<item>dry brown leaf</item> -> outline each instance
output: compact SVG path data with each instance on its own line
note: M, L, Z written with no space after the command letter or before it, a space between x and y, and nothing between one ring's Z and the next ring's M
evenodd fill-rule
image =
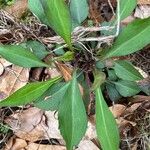
M141 5L137 7L134 14L135 17L143 19L146 18L150 17L150 6L148 5Z
M55 112L49 111L45 112L45 115L43 111L37 108L33 107L26 110L24 110L21 112L17 112L5 119L5 122L11 127L15 134L17 136L22 139L33 142L39 140L52 138L59 139L63 139L60 133L58 125L58 120L56 119L57 115L55 115Z
M143 103L136 103L130 106L130 107L125 110L124 115L124 116L130 114L130 113L134 113L134 111L138 109L141 105Z
M43 117L43 111L37 108L29 108L29 109L21 111L22 112L17 112L5 119L5 122L11 127L14 132L14 134L21 138L22 139L34 142L34 141L39 140L44 136L44 132L41 125L45 121Z
M24 14L27 9L27 4L28 0L16 0L14 4L6 7L5 10L10 14L17 18L21 18L23 14L23 12Z
M145 4L150 4L150 0L138 0L138 4L144 5Z
M45 74L48 76L45 78L54 78L58 76L61 76L61 74L62 73L58 72L57 68L53 67L54 68L46 68L45 70Z
M23 149L27 146L27 142L24 140L18 138L12 137L7 143L4 149L2 150L25 150Z
M6 67L10 66L11 65L13 64L9 62L3 58L0 58L0 77L2 75Z
M63 146L47 145L40 144L33 143L29 144L26 148L26 150L65 150L67 149Z
M92 141L88 140L82 140L79 145L77 149L75 150L99 150L99 149Z
M1 94L6 95L2 98L5 98L19 89L27 84L29 76L29 69L20 67L18 66L13 65L11 69L7 68L7 72L6 70L5 72L0 78L0 96Z
M127 25L136 19L135 18L134 16L129 16L127 17L123 20L120 22L124 25Z
M70 68L65 64L58 62L57 61L56 65L60 71L65 80L66 81L70 81L72 78L72 69Z
M110 110L114 116L116 118L120 117L124 112L126 108L126 106L120 104L116 104L113 106L109 107Z

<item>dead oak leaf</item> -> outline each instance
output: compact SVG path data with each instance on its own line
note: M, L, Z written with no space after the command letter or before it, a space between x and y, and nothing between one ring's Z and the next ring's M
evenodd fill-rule
M3 98L9 97L8 96L16 91L27 84L29 76L29 69L20 67L18 66L13 65L12 68L6 68L8 69L4 71L6 72L0 77L0 96L1 94L6 95Z

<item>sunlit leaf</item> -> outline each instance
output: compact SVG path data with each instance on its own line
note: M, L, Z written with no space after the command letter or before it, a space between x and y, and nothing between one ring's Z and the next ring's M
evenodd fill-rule
M40 0L41 3L43 8L44 12L49 24L53 30L63 38L70 48L72 48L71 39L71 31L72 27L70 13L68 8L67 5L66 5L64 0Z
M100 88L97 88L95 94L96 92L96 129L99 141L100 141L100 144L103 150L118 150L119 148L119 133L115 119L109 109L104 99Z
M57 82L60 77L58 77L53 79L52 79L48 81L42 82L32 83L28 84L20 89L18 90L10 96L4 100L3 99L0 103L0 107L8 106L11 107L16 106L25 105L34 101L39 97L51 86L55 83Z
M140 74L130 62L122 60L119 60L115 62L114 70L115 70L117 76L122 79L127 80L134 81L143 79L142 75Z
M107 49L109 50L104 50L101 54L103 59L104 59L116 56L122 56L130 54L135 52L141 49L145 46L150 43L150 18L146 18L148 19L138 19L129 24L127 27L125 27L117 38L112 47L113 48Z
M0 45L0 55L6 59L7 60L19 66L30 68L31 67L48 67L48 65L43 62L38 58L31 52L29 51L31 50L26 49L21 46L17 45Z
M62 135L66 143L67 150L73 150L73 147L77 145L80 141L84 135L86 130L87 125L87 121L85 108L79 88L76 78L75 74L71 82L70 80L70 84L68 88L60 105L58 113L59 118L59 127Z
M130 14L131 16L131 14L136 7L137 5L137 0L120 0L120 11L119 16L120 14L120 19L122 20L129 16Z

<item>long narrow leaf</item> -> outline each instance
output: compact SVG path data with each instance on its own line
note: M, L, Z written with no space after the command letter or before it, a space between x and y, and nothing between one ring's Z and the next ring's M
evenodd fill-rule
M27 49L23 48L22 46L16 45L0 45L0 55L6 59L14 64L18 65L18 66L30 68L31 67L48 67L48 65L43 62L38 58L31 52Z
M115 62L115 64L114 69L117 76L122 79L127 80L134 81L138 80L142 80L143 79L142 75L138 72L130 62L123 60L119 60Z
M103 150L118 150L119 148L119 133L118 131L116 122L111 112L110 112L108 107L104 99L100 88L97 88L96 91L96 129L99 141L100 141L101 146Z
M120 14L120 19L122 20L129 16L133 11L135 8L137 4L137 0L119 0L120 2L120 11L119 16Z
M71 0L70 3L70 10L72 19L76 22L74 23L77 23L79 25L87 18L88 14L88 9L89 11L87 0Z
M125 28L123 30L117 38L114 44L111 49L107 50L104 50L101 54L103 58L104 59L116 56L122 56L130 54L135 52L141 49L145 46L150 43L150 18L146 18L148 19L142 19L144 20L138 19L134 21Z
M40 0L28 0L28 6L31 12L35 15L36 15L39 20L43 23L47 25L49 25L49 24L46 17L41 3Z
M68 88L60 105L58 113L59 118L59 127L62 135L66 143L67 150L73 150L73 147L77 145L80 141L83 136L84 136L86 129L87 125L87 121L85 108L79 88L76 78L76 76L74 76L72 81L70 81L70 84Z
M71 48L72 48L71 41L71 31L72 27L71 23L71 19L68 7L66 5L64 0L40 0L41 3L43 8L44 12L49 24L55 32L61 36L69 46Z
M3 99L0 103L0 107L8 106L11 107L16 106L25 105L34 101L39 97L52 85L56 82L57 82L60 77L56 77L58 78L55 78L51 80L43 82L40 82L28 84L20 89L18 90L10 96L4 100Z

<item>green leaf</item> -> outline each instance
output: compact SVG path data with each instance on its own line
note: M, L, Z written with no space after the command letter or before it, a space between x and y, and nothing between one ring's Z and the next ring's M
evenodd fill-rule
M105 82L106 76L104 72L99 72L101 71L96 70L94 74L94 82L91 88L92 91L96 89L98 87L99 87Z
M71 16L75 23L77 23L79 25L87 18L89 9L88 5L87 0L71 0L70 3L70 8Z
M119 60L115 62L114 70L115 70L117 76L121 79L133 81L139 80L143 79L142 75L140 74L130 62L123 60Z
M72 49L71 38L71 32L72 28L71 19L68 7L66 5L64 0L40 0L41 3L44 10L44 12L49 24L54 31L63 38L70 48Z
M121 95L125 97L133 96L139 93L140 91L140 89L136 83L136 82L125 80L119 80L118 82L114 82L114 83L116 87L116 88Z
M120 11L119 16L120 14L120 19L122 20L129 16L130 14L131 16L131 14L136 7L137 5L137 0L120 0Z
M108 73L108 79L112 81L116 81L118 78L114 70L109 70L107 71Z
M48 50L47 52L45 46L41 43L37 41L27 41L26 44L27 48L31 49L36 56L41 59L42 59L47 55L49 54Z
M62 83L59 83L52 85L45 93L34 102L34 106L39 108L43 110L48 110L46 111L52 110L50 111L58 110L60 102L62 101L63 97L64 96L67 89L69 85L69 84Z
M58 81L59 78L60 80L60 77L56 77L58 78L55 78L51 80L43 82L40 82L28 84L20 89L18 90L14 93L4 100L3 99L0 103L0 107L4 107L7 106L12 107L16 106L25 105L34 101L39 97L51 86Z
M73 150L73 147L77 145L80 141L84 135L86 130L87 125L87 121L85 107L82 98L79 88L79 86L76 79L76 75L74 75L72 81L68 82L70 83L65 94L61 103L58 111L59 127L62 135L66 143L67 150Z
M36 15L39 20L43 23L47 25L49 25L49 24L45 15L44 10L40 1L41 0L28 0L28 7L32 13Z
M150 43L150 18L146 18L148 19L142 19L144 20L138 19L136 20L131 23L126 27L125 27L117 38L113 45L111 49L107 50L104 50L101 54L103 59L104 59L116 56L122 56L130 54L135 52L141 49L146 46L146 45Z
M146 94L149 96L150 96L150 81L149 77L139 82L138 83L139 88Z
M110 99L114 102L118 101L122 96L120 94L117 90L114 84L108 83L106 85L107 92L109 96Z
M67 51L66 53L61 56L53 58L60 61L68 62L66 61L72 61L74 58L74 52L71 51Z
M119 148L119 134L116 122L114 117L110 111L104 99L100 88L97 88L95 94L96 92L96 129L99 141L100 141L101 146L103 150L118 150Z
M24 67L30 68L31 67L48 67L48 65L43 62L38 58L31 52L27 49L23 48L22 46L16 45L0 45L0 55L6 59L7 60L11 62L16 65L18 65Z

